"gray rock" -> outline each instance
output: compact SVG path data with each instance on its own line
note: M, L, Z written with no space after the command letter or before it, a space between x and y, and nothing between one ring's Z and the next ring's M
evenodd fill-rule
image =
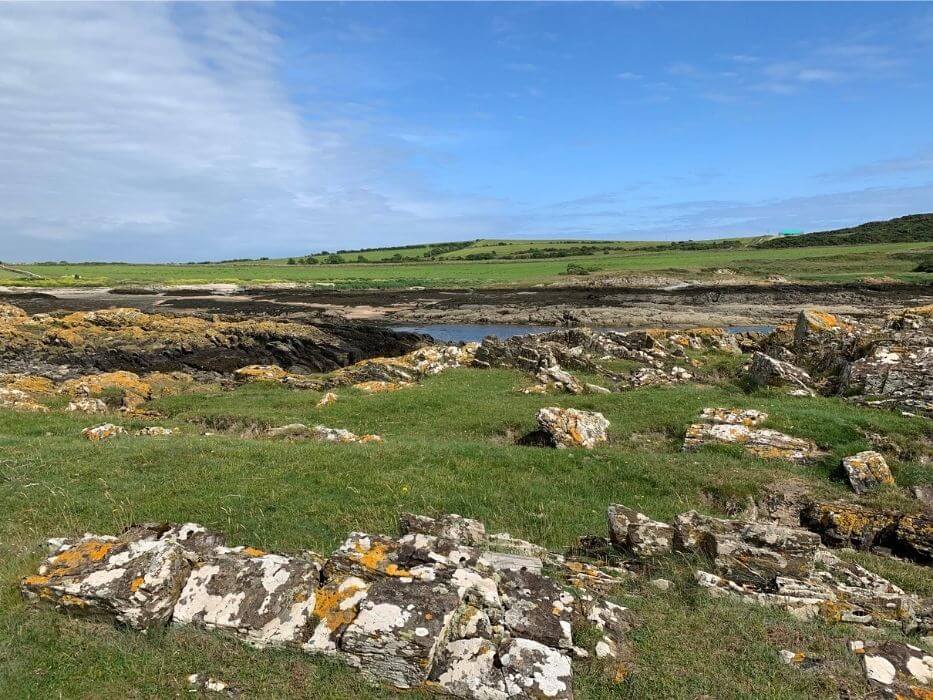
M755 352L752 358L747 377L750 385L754 388L765 387L771 387L789 385L812 392L813 381L809 374L801 368L788 362L779 360L760 352Z
M500 593L503 601L505 625L513 636L529 638L552 647L568 648L572 647L571 616L574 597L560 588L552 579L529 571L508 570L500 572Z
M442 585L387 579L380 579L373 583L355 618L344 631L340 645L342 651L356 658L363 673L381 682L387 682L398 688L412 688L422 685L427 679L438 647L445 638L448 626L461 602L461 597L455 588Z
M313 562L277 554L270 554L251 548L218 548L212 556L194 568L174 608L173 623L181 625L189 624L206 629L219 629L229 631L247 643L260 648L268 646L300 646L315 609L315 598L320 579L320 567Z
M608 519L610 539L617 549L630 553L639 558L651 557L670 552L672 548L674 532L671 525L653 520L644 515L622 505L614 504L608 507Z
M858 494L862 494L880 485L894 485L894 479L884 458L880 453L873 451L864 451L844 458L842 464L853 490Z
M399 518L401 534L425 534L472 546L480 545L486 541L486 533L484 524L479 521L463 517L456 514L444 514L434 518L404 512Z
M541 700L573 700L572 682L572 671L570 659L563 653L532 640L517 638L507 644L500 656L508 696Z

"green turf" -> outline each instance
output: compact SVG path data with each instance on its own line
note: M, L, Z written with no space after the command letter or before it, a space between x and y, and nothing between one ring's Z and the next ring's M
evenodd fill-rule
M561 550L582 534L606 532L605 509L610 502L624 503L663 520L692 507L716 514L719 503L738 501L767 483L792 479L804 481L814 493L830 497L849 495L837 469L840 456L869 447L859 428L895 437L906 446L931 437L929 422L822 398L792 398L776 392L747 395L725 378L715 385L659 388L602 396L536 396L515 392L530 379L514 371L462 369L429 378L422 385L389 394L369 395L343 388L335 405L317 409L318 393L255 383L233 391L166 398L153 406L167 415L159 424L180 426L182 434L171 438L122 437L96 446L82 439L79 431L99 418L65 413L31 414L0 411L0 697L126 698L180 696L188 673L205 672L234 683L250 697L380 698L397 696L367 685L352 671L295 652L251 650L224 636L179 629L146 636L28 606L19 599L16 582L39 563L44 538L89 532L112 533L135 521L194 520L227 533L230 542L281 551L331 551L351 529L393 533L399 512L455 512L485 520L487 526ZM633 609L640 626L632 633L636 668L622 683L611 683L597 663L582 664L574 682L580 698L832 698L839 684L864 694L855 658L845 651L845 638L865 631L797 621L788 615L734 602L713 600L691 582L692 562L675 555L661 560L653 572L676 582L666 594L636 582L618 600ZM811 467L751 458L735 448L707 449L690 455L679 450L683 432L702 407L719 405L765 409L771 426L820 441L829 456ZM612 423L609 445L589 452L514 446L515 438L533 427L535 411L546 404L602 411ZM334 445L245 439L239 435L248 428L298 421L382 434L382 445ZM833 674L805 673L780 664L776 653L785 647L826 656ZM930 593L930 581L911 566L885 562L883 570L908 589ZM892 465L900 486L933 480L933 466L897 461ZM110 417L129 428L143 424Z
M923 254L933 252L933 243L895 243L776 249L762 249L747 247L710 250L634 250L621 243L611 254L537 260L464 261L444 259L413 263L288 265L284 260L215 264L133 265L125 264L87 264L25 265L21 267L42 276L42 280L5 278L3 283L27 286L116 286L128 284L169 284L174 285L227 282L249 284L276 282L326 283L349 288L428 286L433 287L528 285L564 280L568 264L575 263L592 269L595 276L607 275L656 274L681 278L719 278L715 271L725 268L750 277L762 279L773 273L800 280L848 281L872 277L890 277L901 280L933 282L933 274L913 271ZM528 244L512 241L512 247Z

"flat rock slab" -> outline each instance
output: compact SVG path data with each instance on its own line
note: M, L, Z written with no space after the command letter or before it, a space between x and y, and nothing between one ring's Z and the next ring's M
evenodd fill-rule
M756 426L764 422L768 418L768 414L754 409L704 408L701 414L701 420L708 422L718 424L744 425L748 427Z
M694 450L709 444L734 444L742 446L747 452L762 458L783 459L798 462L808 461L821 455L815 444L807 440L790 436L775 430L767 429L753 429L741 424L719 424L697 423L689 426L686 432L684 443L684 450Z
M320 566L313 562L276 554L268 554L252 548L219 548L213 555L193 570L174 608L173 619L176 624L190 624L206 629L219 629L229 631L255 647L300 645L315 608L315 598L320 579Z
M568 648L572 647L571 624L571 613L575 597L564 591L550 578L530 571L516 570L500 571L500 592L505 610L504 615L505 624L514 635L530 639L556 648Z
M515 637L500 654L500 660L505 677L507 697L530 698L536 700L572 700L573 696L571 663L569 658L559 651L534 641Z

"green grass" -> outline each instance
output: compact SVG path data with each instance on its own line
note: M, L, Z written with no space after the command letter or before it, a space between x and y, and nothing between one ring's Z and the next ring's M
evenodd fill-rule
M560 281L570 262L596 268L596 275L658 274L689 278L715 278L714 270L727 268L756 279L777 273L796 280L849 281L869 277L888 277L908 281L932 281L933 275L913 271L922 256L933 251L933 243L894 243L860 245L773 249L745 247L716 250L630 250L631 244L620 244L613 253L542 260L476 261L441 260L411 263L289 265L282 261L187 265L181 264L149 265L105 264L24 265L20 267L43 276L43 280L5 278L3 283L27 286L116 286L128 284L164 284L175 285L228 282L246 284L259 284L272 282L327 283L349 288L428 286L435 287L527 285ZM510 246L528 246L527 242L510 242Z
M604 396L535 396L515 392L531 380L511 370L453 370L396 393L370 396L344 388L337 403L319 410L317 393L255 383L227 392L165 398L153 406L167 415L159 424L180 426L182 435L171 438L124 437L93 446L79 432L97 418L63 413L29 414L0 411L0 697L124 698L177 696L189 672L208 672L240 687L248 697L387 698L394 694L367 685L351 671L295 652L251 650L221 635L176 629L145 636L25 605L16 591L17 580L35 570L45 538L93 531L112 534L132 522L196 520L226 533L232 544L250 544L268 550L330 552L351 529L393 533L399 512L456 512L484 520L492 531L504 530L558 550L568 547L579 535L606 532L605 508L617 501L664 520L692 507L709 512L717 498L740 499L765 484L792 478L807 483L814 493L832 498L849 494L838 473L839 456L869 447L859 427L912 443L929 436L929 422L821 398L791 398L778 393L745 394L734 384L658 388ZM619 601L632 608L640 623L632 636L636 670L620 685L609 682L597 664L583 665L575 680L580 698L761 698L836 697L836 682L863 694L856 660L844 650L844 639L864 631L797 621L785 614L733 602L712 600L691 582L692 562L671 555L650 572L676 581L666 594L634 583ZM771 413L771 426L820 441L830 455L812 467L760 460L728 447L687 454L679 450L683 431L704 406L758 407ZM514 446L515 437L533 428L535 411L546 404L601 410L612 423L610 445L591 451L563 451ZM380 433L383 445L347 445L249 440L239 436L246 427L298 421ZM827 656L833 679L780 665L776 654L783 647ZM888 563L883 570L908 589L929 593L929 578L912 573L913 567ZM933 479L933 467L916 463L894 463L893 468L901 486ZM128 427L143 425L114 418Z

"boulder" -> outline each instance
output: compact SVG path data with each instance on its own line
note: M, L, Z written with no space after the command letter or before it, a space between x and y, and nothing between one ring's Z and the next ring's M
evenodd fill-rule
M832 314L814 309L806 309L799 312L794 331L794 341L799 346L804 345L815 336L826 333L841 333L852 327Z
M714 527L704 534L700 546L711 559L716 573L740 584L748 584L761 588L770 587L778 577L807 578L813 572L814 559L820 540L819 536L808 531L771 524L772 523L743 523L741 529L718 531Z
M370 586L366 599L359 604L359 612L343 633L340 644L341 650L358 660L359 667L366 675L399 688L411 688L421 686L427 679L438 648L443 642L450 623L462 599L456 588L436 583L424 583L394 579L379 579Z
M853 490L859 495L880 485L893 485L895 481L884 458L880 453L873 451L864 451L844 458L842 464Z
M788 362L774 358L761 352L754 352L747 376L751 388L784 386L789 385L808 392L812 392L813 381L806 371Z
M311 431L311 436L315 439L326 442L347 443L378 443L382 442L382 438L378 435L371 434L357 435L345 429L335 429L320 425L315 425Z
M162 426L148 426L136 431L136 435L150 437L163 437L175 435L178 429L160 427Z
M238 369L234 371L234 377L238 380L247 382L256 381L280 382L290 375L287 371L276 365L249 365Z
M191 569L190 558L187 541L200 542L206 533L198 526L142 526L130 529L118 537L87 535L77 541L62 543L40 566L37 574L22 579L21 588L25 598L65 609L74 614L104 617L123 625L142 630L166 624L172 616L173 610Z
M896 528L900 519L900 514L873 510L857 505L841 502L813 502L801 511L801 521L804 526L820 534L824 544L833 547L849 547L860 550L866 550L876 546L889 546L894 541Z
M79 398L67 404L66 411L70 412L101 413L106 413L109 409L105 402L98 398Z
M174 607L173 622L179 625L192 625L205 629L218 629L230 632L245 642L256 647L300 645L315 608L315 598L320 576L320 566L312 561L276 554L269 554L251 547L220 548L193 569Z
M689 426L685 435L684 450L694 450L709 444L737 444L753 455L763 458L783 459L798 462L811 460L822 455L815 444L807 440L790 436L775 430L767 429L751 429L745 425L697 423Z
M598 444L608 441L607 430L610 423L601 413L584 411L575 409L564 409L556 407L541 408L537 415L537 421L541 429L548 437L551 443L557 448L580 447L591 449Z
M326 392L316 405L318 407L324 407L336 402L338 397L335 393L331 392Z
M608 519L610 539L617 549L633 554L636 558L646 558L664 554L672 550L674 531L671 525L653 520L644 515L622 505L615 504L608 507Z

